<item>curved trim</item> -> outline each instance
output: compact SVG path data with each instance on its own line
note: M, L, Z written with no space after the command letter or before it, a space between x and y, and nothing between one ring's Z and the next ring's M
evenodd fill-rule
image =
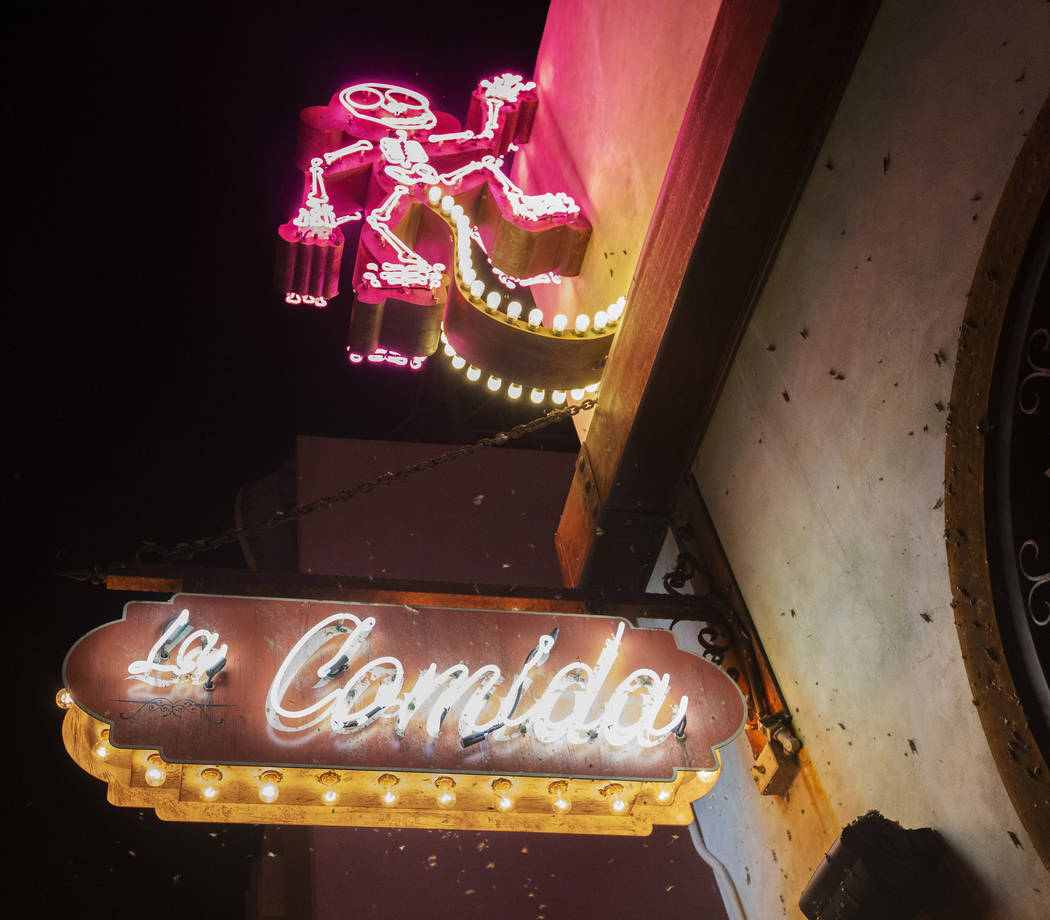
M1050 770L1031 730L1008 665L996 613L988 557L985 504L986 447L983 435L991 411L992 383L1001 333L1028 244L1050 186L1050 98L1035 119L1003 191L972 281L960 334L946 441L945 472L945 536L957 631L977 713L1004 786L1044 866L1050 869Z

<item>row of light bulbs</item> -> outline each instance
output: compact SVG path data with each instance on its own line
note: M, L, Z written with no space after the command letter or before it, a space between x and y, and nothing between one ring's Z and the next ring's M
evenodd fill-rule
M448 341L443 332L441 337L444 353L450 360L453 368L457 370L466 370L467 381L476 382L480 380L483 373L481 369L467 362ZM568 390L550 390L550 400L555 405L563 405L569 396L578 402L590 394L596 393L600 384L595 383L583 388ZM519 400L525 391L524 385L513 381L506 384L506 396L512 400ZM533 386L529 392L529 400L539 406L547 399L547 390ZM490 374L486 381L486 386L492 393L497 393L503 388L504 382L500 377Z
M598 789L598 793L606 800L612 814L626 814L631 806L622 783L610 782ZM258 776L258 797L265 803L275 802L279 796L279 786L284 776L279 770L266 768ZM566 814L572 807L568 780L552 780L547 789L552 810L557 814ZM505 813L513 810L516 804L513 781L504 776L492 780L491 789L496 798L496 807ZM378 802L387 807L396 806L400 798L397 788L401 780L392 773L384 773L376 779ZM158 752L148 755L144 778L146 784L155 788L163 787L168 779L166 764ZM205 767L199 772L202 781L201 796L206 801L215 801L220 795L219 786L224 777L219 767ZM450 776L439 776L434 781L436 805L447 808L456 803L455 780ZM316 777L323 789L319 797L325 805L336 805L340 794L333 788L339 781L339 775L333 771L327 771ZM102 728L93 749L94 756L102 760L106 759L110 752L108 728ZM667 804L673 797L673 785L661 785L655 796L658 803ZM65 708L72 702L67 690L59 694L59 705Z

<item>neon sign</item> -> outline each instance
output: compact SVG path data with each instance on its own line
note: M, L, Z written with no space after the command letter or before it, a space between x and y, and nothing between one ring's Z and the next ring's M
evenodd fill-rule
M123 619L88 633L70 650L63 671L68 695L67 746L79 764L111 783L111 797L156 807L162 816L199 820L212 800L247 806L230 820L279 820L258 815L263 775L277 771L286 778L279 797L287 806L293 781L305 805L322 807L323 794L339 791L340 814L312 812L280 816L281 823L385 823L377 811L437 806L458 815L452 826L543 829L548 819L570 809L585 832L643 833L654 823L688 823L688 803L712 787L721 764L716 750L736 736L744 721L745 704L733 681L711 663L679 649L667 631L637 628L621 618L190 595L178 595L169 603L129 603ZM321 774L337 777L341 790L317 789ZM209 771L240 779L221 788ZM164 769L180 775L179 784L163 781ZM266 794L278 798L271 776Z
M307 177L298 215L279 228L277 281L288 303L324 307L338 294L347 232L357 237L351 284L354 295L348 338L348 355L400 354L426 358L445 344L479 374L510 395L530 391L535 402L564 402L566 393L596 386L624 301L616 311L596 303L595 313L544 318L528 290L535 285L561 283L563 277L578 274L591 232L577 202L564 191L525 192L508 177L508 158L527 141L538 99L535 84L507 73L481 82L473 94L465 128L449 114L433 111L426 96L414 90L385 83L357 83L335 94L328 105L302 111L297 161Z

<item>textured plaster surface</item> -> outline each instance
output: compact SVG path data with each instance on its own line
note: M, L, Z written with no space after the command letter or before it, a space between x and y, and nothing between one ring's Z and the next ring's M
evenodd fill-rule
M1002 787L973 706L954 625L944 545L943 484L946 420L958 333L968 289L992 214L1026 132L1050 86L1050 6L1040 0L913 3L885 0L877 17L740 349L693 470L789 703L809 762L785 802L757 796L749 776L750 751L738 740L718 789L701 802L701 827L710 848L728 864L750 917L800 916L798 897L843 825L872 808L908 827L931 826L942 832L952 852L944 880L950 891L936 916L1042 918L1050 901L1050 883Z

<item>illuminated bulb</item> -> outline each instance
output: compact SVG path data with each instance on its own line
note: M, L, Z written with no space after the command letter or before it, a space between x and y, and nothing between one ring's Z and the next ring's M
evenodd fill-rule
M595 313L593 327L596 332L604 331L608 321L608 317L605 311L600 310Z
M166 772L164 768L164 763L159 754L153 753L147 759L147 768L144 775L145 782L152 787L158 787L164 785L166 778Z
M464 212L461 205L456 204L451 207L449 214L455 222L459 222L460 218L464 217Z
M543 312L538 308L533 308L528 315L528 325L530 329L534 329L541 325L543 321Z
M455 357L456 353L454 347L450 344L446 343L443 350L445 355L450 358Z
M522 305L516 301L512 301L508 304L506 314L508 319L512 321L517 321L521 315Z
M279 794L278 785L281 781L282 775L279 771L273 770L266 770L260 776L260 781L259 796L261 800L268 803L276 800Z
M495 312L499 308L501 301L501 297L497 292L493 291L486 296L486 306L490 312Z
M217 785L222 779L222 775L221 771L215 768L205 768L200 775L205 784L202 790L202 797L206 800L211 801L218 797L219 793Z
M261 800L268 803L275 801L278 796L278 787L273 783L263 783L259 789L259 796Z
M429 200L432 205L437 205L440 201L442 197L441 188L438 186L431 186L428 192L428 196Z
M393 806L398 800L398 794L394 788L400 783L398 778L391 774L387 773L380 776L377 781L382 790L380 797L381 802L386 806Z
M491 786L497 797L497 804L500 810L507 811L511 810L514 806L514 800L510 794L512 788L512 784L510 780L501 777L493 780Z
M600 794L608 798L610 809L617 814L621 814L626 811L628 806L626 801L623 797L624 787L618 783L612 783L599 790Z
M96 757L103 760L108 754L108 747L107 743L109 735L109 729L102 729L100 733L99 740L93 750Z
M498 392L502 385L502 379L494 376L490 376L487 381L487 386L490 391L494 392Z
M440 199L441 210L446 214L450 213L454 205L454 201L451 196L446 195Z
M475 366L472 365L467 368L466 376L469 381L474 382L481 378L481 370Z
M507 394L509 398L517 400L521 396L523 387L519 384L515 383L509 383L507 390Z
M573 399L578 401L583 399L586 392L582 389L577 388L570 391L570 395Z
M538 404L542 403L545 397L545 391L541 389L533 388L530 394L530 399L534 404Z
M473 282L470 286L470 292L471 296L477 299L481 299L485 291L484 282L479 279Z
M607 308L607 315L608 321L614 323L618 321L623 312L625 305L625 298L621 297Z
M574 330L577 335L581 335L585 334L590 324L590 319L588 315L584 314L580 314L575 318Z
M556 405L561 405L565 403L566 399L566 392L561 390L553 390L551 396L552 402Z
M327 804L335 804L338 800L338 793L334 790L330 789L322 794L322 800Z
M599 388L599 384L597 382L586 387L585 390L588 393L592 393L592 394L597 392Z
M435 785L438 790L437 801L440 806L445 807L450 807L455 804L456 796L454 792L455 782L451 777L443 776L435 779Z
M556 813L565 813L569 811L571 807L571 800L567 797L568 783L564 780L557 780L548 785L548 791L553 797L551 804Z
M326 771L317 777L319 783L323 786L328 787L332 787L339 782L339 775L333 771ZM323 802L327 804L332 805L338 801L339 795L337 791L333 788L327 788L321 797Z
M56 694L56 705L62 709L69 709L74 703L72 695L67 689L64 688Z
M452 359L451 364L455 369L459 370L466 366L466 360L461 356L457 354Z
M667 788L663 788L658 792L656 797L658 802L665 803L671 799L672 795L672 791Z
M461 268L461 273L464 284L472 289L473 284L477 282L477 277L476 273L472 267L470 267L468 262L467 268L463 269Z
M553 317L552 326L554 333L559 335L563 333L567 326L567 317L563 314L557 314Z

